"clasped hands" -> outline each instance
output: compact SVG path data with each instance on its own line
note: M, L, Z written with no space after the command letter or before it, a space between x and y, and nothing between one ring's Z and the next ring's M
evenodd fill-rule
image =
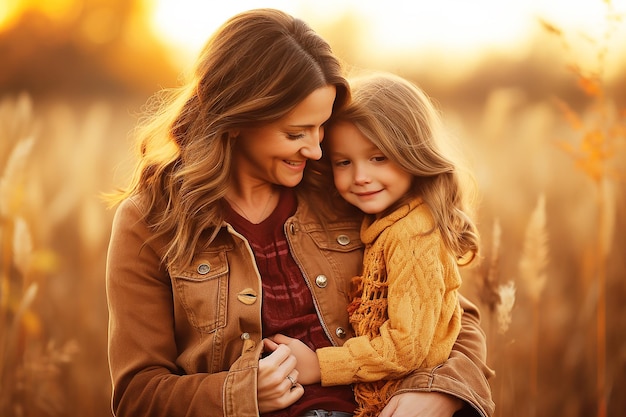
M320 382L321 376L320 368L316 353L300 340L278 334L263 340L264 346L264 357L259 361L257 395L260 413L264 413L285 408L296 402L304 393L303 385L307 385ZM450 417L463 406L462 401L457 398L437 392L415 392L402 393L393 396L379 417Z

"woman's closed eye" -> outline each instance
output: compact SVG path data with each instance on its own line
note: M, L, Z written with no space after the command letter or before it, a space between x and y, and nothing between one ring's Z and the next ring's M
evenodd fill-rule
M301 139L305 137L305 133L304 132L292 133L287 132L286 134L289 139L294 140Z

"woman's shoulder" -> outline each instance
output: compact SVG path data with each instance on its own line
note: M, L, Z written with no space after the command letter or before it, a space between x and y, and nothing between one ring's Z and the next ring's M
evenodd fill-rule
M116 223L133 221L131 222L137 222L146 219L149 208L149 203L145 195L140 194L136 194L124 198L117 206L114 220Z

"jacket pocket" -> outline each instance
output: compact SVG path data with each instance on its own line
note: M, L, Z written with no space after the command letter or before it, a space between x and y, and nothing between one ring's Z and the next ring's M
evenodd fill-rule
M362 265L363 244L360 239L358 224L343 224L341 225L330 225L327 230L316 227L309 227L304 230L314 243L320 258L324 261L320 261L321 268L317 269L309 269L312 271L319 271L332 277L336 281L337 289L349 300L351 292L351 281L354 276L361 273Z
M360 239L359 229L357 224L350 224L343 226L339 226L329 225L327 230L317 227L308 227L303 230L308 233L318 248L322 251L330 253L346 253L358 250L362 250L364 246Z
M200 331L209 333L226 326L226 318L228 294L228 274L229 270L225 252L221 251L213 253L201 253L195 256L191 265L181 269L173 268L171 273L173 284L179 299L180 304L184 309L191 324Z

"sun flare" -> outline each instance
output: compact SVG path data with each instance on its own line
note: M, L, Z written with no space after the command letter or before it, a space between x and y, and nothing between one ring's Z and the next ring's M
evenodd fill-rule
M569 0L517 0L504 2L499 0L477 0L470 2L455 0L443 0L435 2L409 2L397 0L378 1L334 0L265 1L245 0L234 2L198 2L191 0L155 0L153 23L156 33L166 42L173 46L182 55L193 56L214 30L229 17L241 11L258 7L271 7L278 8L306 20L314 29L345 13L356 16L366 29L360 42L368 46L368 51L400 52L410 50L446 50L456 54L474 54L478 51L496 48L503 51L520 49L532 32L538 30L538 19L553 21L556 25L584 33L589 37L600 38L606 11L606 3L598 0L584 0L573 5ZM609 2L615 10L626 10L626 0L614 0ZM626 32L612 34L622 43L626 43Z

